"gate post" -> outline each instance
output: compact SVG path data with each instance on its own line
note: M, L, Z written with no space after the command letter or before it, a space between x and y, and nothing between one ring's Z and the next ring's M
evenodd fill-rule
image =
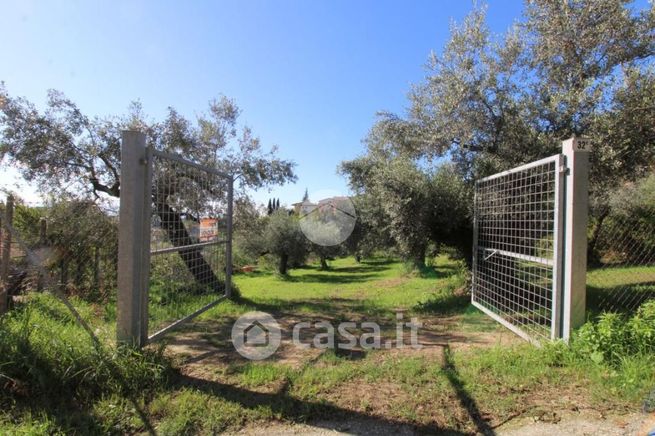
M588 200L589 157L591 149L589 141L585 139L573 137L562 142L562 151L566 161L564 212L564 243L562 273L563 273L562 324L561 334L565 342L569 340L573 329L580 327L585 322L586 300L587 244Z
M226 226L227 238L225 254L226 254L226 267L225 271L226 275L225 286L225 294L228 299L232 297L232 235L233 219L233 193L234 177L230 176L227 194L227 219Z
M118 274L117 325L117 338L119 343L140 347L146 345L148 328L147 321L147 293L149 274L150 228L150 204L151 200L149 151L146 147L146 134L136 131L123 131L121 146L120 202L119 221Z

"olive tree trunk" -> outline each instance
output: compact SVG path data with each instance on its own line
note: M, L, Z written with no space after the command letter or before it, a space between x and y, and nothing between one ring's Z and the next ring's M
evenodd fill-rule
M284 253L280 255L280 257L278 267L278 271L281 275L285 275L287 274L288 266L288 262L289 258L288 254Z
M205 259L202 254L202 248L198 247L192 247L179 250L178 253L188 270L192 275L197 283L207 286L214 286L216 291L224 290L224 282L217 277L210 265ZM176 211L164 201L155 201L157 213L161 220L161 226L167 233L168 238L175 247L189 246L198 242L190 236L185 226L180 213Z

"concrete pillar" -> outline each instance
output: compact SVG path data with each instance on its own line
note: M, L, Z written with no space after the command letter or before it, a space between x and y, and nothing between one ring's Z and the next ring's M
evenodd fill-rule
M148 302L147 294L149 275L151 185L150 167L151 169L150 154L146 146L146 137L144 133L133 131L123 131L121 147L120 205L119 218L118 277L117 338L119 343L140 347L146 345L148 328L147 308Z
M562 149L567 169L565 176L563 265L562 272L563 276L562 321L561 335L564 340L568 341L573 330L579 327L585 322L586 304L587 243L587 231L589 203L588 199L589 157L591 149L589 141L581 138L574 137L562 142Z

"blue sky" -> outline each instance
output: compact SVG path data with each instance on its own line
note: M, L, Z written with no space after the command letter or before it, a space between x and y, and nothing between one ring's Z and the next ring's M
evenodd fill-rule
M24 96L41 106L48 88L61 90L91 116L124 113L130 101L139 99L150 116L160 119L169 105L188 116L205 109L209 100L221 94L234 98L243 111L241 121L252 127L265 146L279 145L279 155L297 162L298 183L253 194L262 203L272 196L281 198L283 204L299 200L307 187L310 193L325 189L347 192L346 181L336 174L337 163L363 153L362 141L379 110L403 112L410 84L419 82L425 74L424 65L431 50L439 51L447 39L451 20L461 21L474 4L466 1L262 1L104 1L43 2L24 0L9 2L0 0L0 40L2 45L0 75L12 95ZM488 19L493 32L503 32L521 15L522 5L519 0L492 0L488 2Z

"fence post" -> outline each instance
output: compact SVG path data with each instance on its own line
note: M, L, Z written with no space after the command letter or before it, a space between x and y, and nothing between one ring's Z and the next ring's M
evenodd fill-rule
M11 231L9 230L13 223L14 199L10 193L6 198L4 222L2 246L2 261L0 267L0 315L6 312L8 308L8 298L9 276L11 253Z
M46 244L47 230L47 220L45 217L41 217L39 221L39 243L42 247Z
M3 224L4 214L0 214L0 296L4 288L4 284L2 272L4 268L4 246L3 242L4 234L4 228Z
M118 342L141 348L147 341L147 288L149 276L149 262L148 258L150 237L149 232L150 212L150 164L145 134L137 131L123 131L121 146L120 204L119 219L117 332Z
M41 217L39 221L39 241L38 243L40 248L45 247L47 242L47 220L45 217ZM39 261L39 266L37 274L37 292L42 292L44 284L44 276L42 270L43 264L41 258Z
M562 337L565 341L569 340L572 330L579 327L585 322L586 298L587 248L588 195L589 159L591 148L589 140L573 137L562 142L562 152L565 157L567 170L565 177L564 224L563 280L562 317Z
M232 243L233 199L233 190L234 178L231 176L228 182L227 201L227 215L226 230L227 234L226 251L226 267L225 294L227 298L231 298L232 294Z

